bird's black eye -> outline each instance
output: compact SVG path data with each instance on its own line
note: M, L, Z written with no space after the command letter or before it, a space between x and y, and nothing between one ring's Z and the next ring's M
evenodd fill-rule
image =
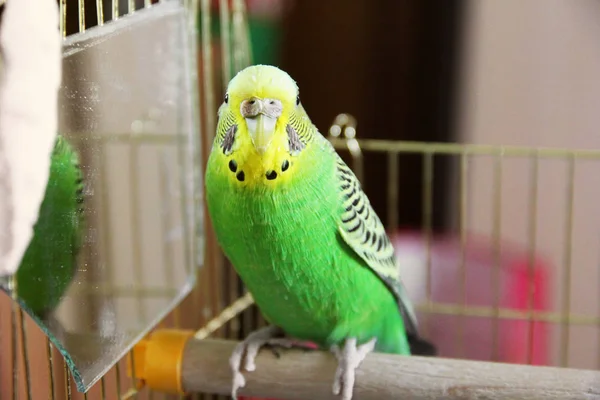
M226 93L224 98L224 102L227 103L228 103L229 97L228 93Z
M296 105L299 105L300 103L300 96L298 95L296 99Z

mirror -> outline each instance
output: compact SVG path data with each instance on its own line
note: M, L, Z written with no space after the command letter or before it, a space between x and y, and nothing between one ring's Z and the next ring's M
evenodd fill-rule
M75 255L62 230L45 230L41 240L31 242L42 254L43 265L29 266L26 273L16 274L16 297L20 305L42 328L65 357L80 391L86 391L187 295L195 283L197 261L202 259L200 207L196 207L203 183L197 158L200 153L197 126L195 51L195 18L182 1L166 1L64 39L63 82L59 95L59 131L77 152L83 177L81 247ZM5 279L0 284L10 295L14 295L9 280ZM50 202L47 206L50 213L55 205Z

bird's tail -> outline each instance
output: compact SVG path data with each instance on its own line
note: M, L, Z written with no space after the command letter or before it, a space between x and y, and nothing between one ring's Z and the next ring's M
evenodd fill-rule
M423 339L416 335L412 334L408 334L407 337L410 347L411 355L422 356L437 356L437 348L431 343Z

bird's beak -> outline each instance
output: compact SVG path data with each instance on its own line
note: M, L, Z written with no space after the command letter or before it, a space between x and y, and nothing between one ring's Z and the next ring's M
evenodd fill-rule
M261 99L255 97L242 101L241 112L246 122L248 131L251 137L254 146L256 150L260 155L264 154L271 143L276 127L277 120L282 111L282 104L279 100L271 99Z
M266 150L270 144L275 130L277 119L259 112L258 116L252 117L247 117L246 119L247 127L253 143L258 153L262 155Z

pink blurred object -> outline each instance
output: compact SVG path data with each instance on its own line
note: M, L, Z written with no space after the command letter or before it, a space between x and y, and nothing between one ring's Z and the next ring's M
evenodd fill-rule
M530 357L532 365L546 365L549 359L548 338L549 328L546 323L501 319L497 323L496 359L493 359L493 333L494 325L490 317L464 317L448 314L436 314L418 313L420 325L426 331L425 338L436 345L440 357L454 357L485 361L498 361L512 363L528 363ZM551 300L547 292L549 285L550 266L536 253L533 264L533 268L529 268L529 254L526 248L505 242L500 243L499 267L496 271L495 249L492 240L483 236L469 235L466 241L464 299L468 307L494 307L494 293L493 278L498 275L498 303L500 307L525 311L529 308L530 287L532 291L531 301L533 310L546 311ZM456 235L434 235L431 241L431 300L436 303L461 305L463 300L463 291L461 263L462 258L460 237ZM413 303L417 304L426 302L427 274L426 243L421 232L401 231L391 236L397 255L402 278ZM463 351L458 347L461 325L464 339Z

